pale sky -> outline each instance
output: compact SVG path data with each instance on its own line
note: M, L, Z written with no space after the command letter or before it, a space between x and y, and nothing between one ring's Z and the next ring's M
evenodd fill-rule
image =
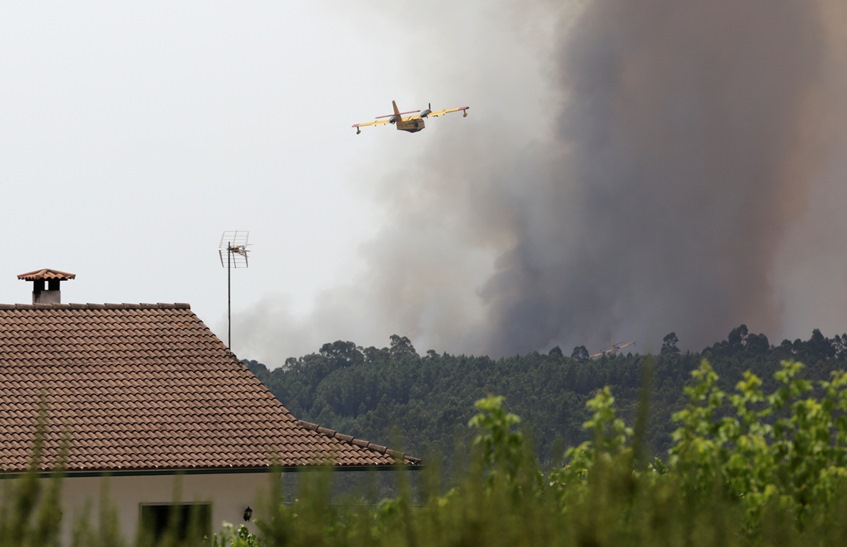
M515 98L539 87L534 50L519 45L533 29L516 24L506 2L326 2L150 2L131 4L98 1L15 3L4 6L0 26L0 176L6 258L0 262L0 303L30 303L30 284L16 279L17 274L45 267L76 273L78 278L63 284L63 302L186 302L224 340L226 332L226 273L219 264L217 248L223 230L250 230L250 269L232 272L234 331L240 313L271 299L293 317L309 312L317 295L350 280L363 267L360 250L390 213L376 202L387 172L407 164L419 168L439 159L425 156L427 142L448 131L461 131L461 139L475 140L474 120L505 117L494 109L516 107ZM430 101L434 109L471 105L469 118L457 114L432 121L425 132L411 135L380 126L356 135L350 125L389 112L394 98L403 110L422 108ZM514 58L520 58L521 70L510 69L498 86L481 90L479 83ZM291 343L290 355L318 349L310 344L331 340L316 326L307 344ZM522 106L521 118L504 124L504 130L538 110L538 99ZM247 354L234 334L233 349L245 357L275 358ZM387 345L388 332L366 342Z

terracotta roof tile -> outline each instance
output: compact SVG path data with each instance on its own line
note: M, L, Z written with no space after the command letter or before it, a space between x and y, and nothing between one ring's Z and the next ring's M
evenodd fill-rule
M415 466L420 460L312 423L299 421L251 374L186 304L21 304L0 306L0 471L19 472L28 468L41 404L46 424L42 469L55 468L65 440L70 443L66 463L69 471L243 468L288 467L331 463L339 467L386 466L399 461Z

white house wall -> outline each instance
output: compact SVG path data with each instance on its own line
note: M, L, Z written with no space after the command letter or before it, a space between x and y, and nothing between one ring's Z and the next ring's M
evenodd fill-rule
M69 545L74 523L84 515L85 507L89 506L90 523L95 530L104 486L109 504L116 510L121 534L130 542L135 539L140 516L141 504L198 503L211 503L213 532L220 530L223 522L229 522L237 526L245 523L242 516L248 506L254 509L254 516L260 516L261 508L266 506L266 498L271 486L272 475L264 473L234 473L227 474L155 475L98 477L67 477L62 481L63 544Z

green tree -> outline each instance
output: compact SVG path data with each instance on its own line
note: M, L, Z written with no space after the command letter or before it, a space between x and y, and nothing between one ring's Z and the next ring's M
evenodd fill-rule
M677 346L679 340L675 332L671 332L664 336L662 345L661 350L661 355L666 356L672 355L676 355L680 353L680 351Z
M574 347L571 356L572 359L579 362L584 362L589 360L590 356L588 351L586 347L582 345Z
M418 355L414 347L411 342L407 337L394 334L390 335L390 347L389 352L392 357L413 356L417 357Z

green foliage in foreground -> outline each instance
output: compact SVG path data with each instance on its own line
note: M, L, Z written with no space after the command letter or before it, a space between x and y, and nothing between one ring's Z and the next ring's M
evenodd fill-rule
M519 417L506 411L502 397L490 396L475 403L477 414L468 422L474 433L472 452L462 478L449 488L440 485L440 472L434 466L421 472L419 490L414 496L405 472L399 471L399 495L373 506L333 504L330 492L331 474L315 474L303 482L293 504L270 503L260 513L257 536L242 528L229 528L214 539L215 546L350 545L430 546L435 545L690 546L839 545L847 533L847 396L847 373L838 370L827 380L813 382L801 378L802 364L785 360L774 376L774 389L764 392L760 378L748 372L732 391L723 391L712 368L705 360L693 373L694 382L685 389L685 407L674 414L673 444L665 460L648 460L641 446L648 414L645 388L638 420L631 428L617 414L611 389L599 389L588 404L590 419L584 424L593 439L566 450L560 466L544 473L523 434ZM39 498L21 496L23 490L0 507L0 545L54 545L56 524L40 515L52 507L53 494L46 492ZM283 499L278 491L270 499Z
M424 505L415 507L408 493L382 503L377 509L329 507L324 486L312 484L310 494L293 505L276 507L254 540L260 545L650 545L654 546L829 545L840 541L847 532L847 440L847 374L839 370L828 380L815 383L799 378L802 364L786 361L774 376L775 390L764 394L761 380L748 372L731 393L721 390L712 367L705 360L693 373L694 383L685 389L687 405L674 415L673 445L666 461L644 462L638 439L644 423L629 427L616 415L612 390L602 389L587 403L592 416L585 424L594 439L566 451L562 466L545 475L517 429L520 419L504 410L502 397L489 397L475 403L478 412L468 424L476 430L472 463L465 477L445 494L439 491L437 473L429 469L423 478Z

